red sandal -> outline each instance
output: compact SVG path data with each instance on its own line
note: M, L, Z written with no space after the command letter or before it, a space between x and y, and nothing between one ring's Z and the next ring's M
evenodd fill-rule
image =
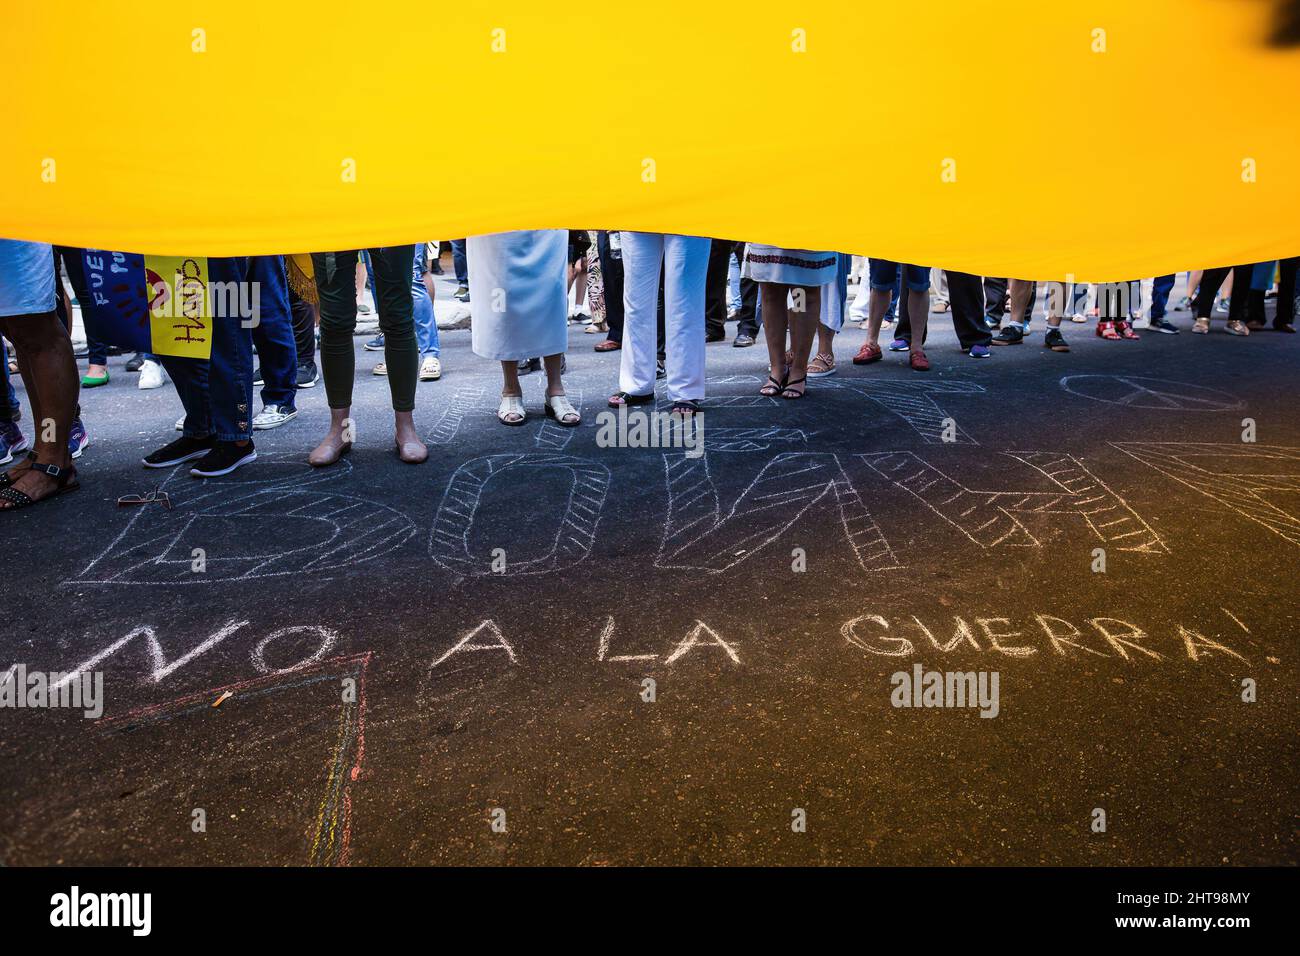
M1116 329L1116 322L1109 320L1103 320L1098 322L1096 329L1096 335L1107 340L1116 341L1120 340L1121 336Z

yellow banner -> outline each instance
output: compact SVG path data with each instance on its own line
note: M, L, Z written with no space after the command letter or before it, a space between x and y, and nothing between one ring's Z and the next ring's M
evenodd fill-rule
M212 317L210 279L207 260L202 258L146 255L144 259L151 332L152 351L157 354L203 359L210 358L212 341ZM233 317L226 316L224 321L235 321Z
M53 0L6 5L0 43L6 90L0 101L0 236L148 253L219 255L323 251L527 228L558 227L670 231L857 253L973 272L1041 279L1116 280L1300 253L1300 52L1273 42L1285 0L721 0L560 4L505 0L414 5L403 1L176 0Z

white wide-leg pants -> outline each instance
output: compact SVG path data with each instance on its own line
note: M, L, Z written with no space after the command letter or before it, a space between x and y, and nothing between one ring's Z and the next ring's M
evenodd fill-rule
M658 283L663 268L665 281L665 356L667 397L671 400L703 400L705 388L705 292L710 238L625 231L621 233L624 274L624 328L621 353L620 390L633 395L653 394L656 376Z

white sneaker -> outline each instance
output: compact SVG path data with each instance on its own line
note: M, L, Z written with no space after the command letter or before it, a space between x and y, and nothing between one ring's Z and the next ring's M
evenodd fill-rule
M282 405L268 404L263 407L262 411L255 416L252 422L252 429L257 430L262 430L274 428L284 424L296 417L298 413L297 409Z
M142 390L161 388L167 380L167 375L161 363L152 359L146 359L142 364L139 375L138 388Z
M441 366L439 358L432 356L428 356L423 362L419 372L419 381L435 381L441 378L442 372Z

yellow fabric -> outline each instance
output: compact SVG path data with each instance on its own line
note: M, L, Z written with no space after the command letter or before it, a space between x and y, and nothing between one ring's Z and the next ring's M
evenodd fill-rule
M209 269L207 259L197 258L145 255L144 261L148 300L152 353L189 358L207 359L211 356L213 322Z
M0 236L130 251L192 256L321 251L525 228L560 227L671 231L858 253L976 272L1041 279L1112 280L1300 253L1300 125L1296 118L1300 55L1265 45L1277 3L1264 0L850 0L823 3L728 0L555 4L524 0L467 0L430 7L398 2L202 0L50 0L5 5L0 43L6 90L0 102ZM435 102L426 95L430 71L444 79Z

